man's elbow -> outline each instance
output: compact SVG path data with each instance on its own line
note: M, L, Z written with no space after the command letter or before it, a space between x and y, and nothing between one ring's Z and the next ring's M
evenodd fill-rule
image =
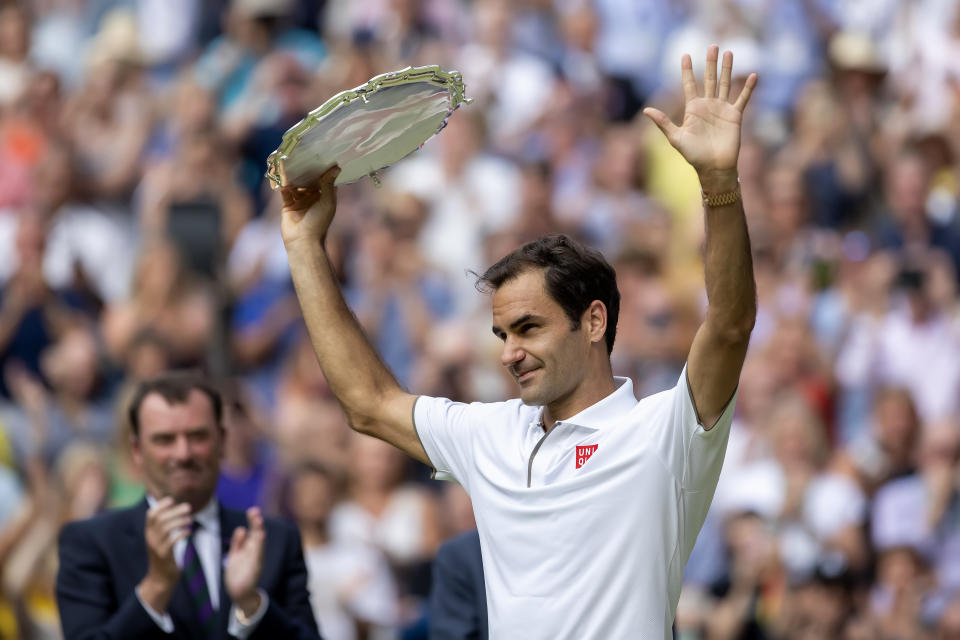
M724 322L715 324L714 333L718 340L729 346L739 346L748 344L756 322L756 313L754 312L735 319L728 319Z
M372 417L366 414L358 412L346 412L347 424L352 430L365 435L376 436L379 421Z

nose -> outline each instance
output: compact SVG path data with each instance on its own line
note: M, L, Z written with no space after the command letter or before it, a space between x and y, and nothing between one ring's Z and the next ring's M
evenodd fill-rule
M190 444L186 436L181 436L176 439L172 450L172 456L177 460L185 460L191 457Z
M509 367L519 362L524 358L525 354L523 350L511 336L507 336L505 340L501 355L501 362L504 367Z

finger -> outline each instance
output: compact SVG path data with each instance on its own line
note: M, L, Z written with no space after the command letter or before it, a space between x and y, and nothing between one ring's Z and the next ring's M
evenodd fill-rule
M751 73L746 80L744 87L734 104L735 107L742 112L745 108L757 83L758 78L756 73Z
M237 527L234 531L231 538L230 551L234 552L241 548L246 538L247 532L246 528L242 527Z
M191 517L180 517L182 518L173 519L156 525L161 532L165 535L169 535L176 531L183 530L189 532L191 523Z
M334 182L341 172L340 166L335 165L331 167L321 175L320 180L322 186L332 186Z
M652 107L647 107L642 112L653 121L664 134L672 144L678 128L661 110Z
M255 507L251 507L246 511L250 534L259 542L265 537L264 520L259 508Z
M324 174L319 199L325 206L335 210L337 201L338 189L335 185L335 181L340 172L339 167L334 167Z
M154 519L158 513L174 505L174 501L172 497L168 496L162 498L147 510L147 519L150 520Z
M174 532L170 535L163 538L160 544L159 550L161 554L165 555L181 540L186 538L189 534L189 530L186 529Z
M717 77L717 64L719 52L719 47L716 45L710 45L707 51L706 64L704 74L704 97L710 98L715 97L716 93Z
M154 523L161 525L171 520L181 518L188 517L190 514L190 505L183 503L164 508L157 511L154 517Z
M733 55L731 51L726 51L723 55L720 77L719 82L718 98L725 101L728 100L731 82Z
M681 61L681 68L682 84L684 93L685 101L689 102L697 97L697 89L692 67L692 61L689 54L683 54Z

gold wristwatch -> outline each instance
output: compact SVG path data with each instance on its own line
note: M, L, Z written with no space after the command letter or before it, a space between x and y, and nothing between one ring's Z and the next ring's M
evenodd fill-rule
M741 190L738 178L737 186L734 190L722 193L708 195L701 190L702 200L705 207L716 207L732 205L741 199Z

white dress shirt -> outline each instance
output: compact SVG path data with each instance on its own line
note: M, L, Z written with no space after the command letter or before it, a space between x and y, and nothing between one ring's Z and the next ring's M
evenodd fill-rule
M207 505L192 516L198 525L193 535L194 544L204 573L213 609L218 611L220 598L219 585L221 554L221 537L218 504L214 498ZM242 640L246 640L255 629L265 613L268 603L268 595L259 587L260 605L256 612L243 623L237 615L236 604L231 607L228 625L228 634ZM143 601L137 588L136 595L141 604L153 620L165 633L171 634L175 631L173 621L167 612L158 613ZM182 569L187 542L185 537L175 543L173 551L177 566ZM156 505L157 500L148 494L147 498L150 509Z

